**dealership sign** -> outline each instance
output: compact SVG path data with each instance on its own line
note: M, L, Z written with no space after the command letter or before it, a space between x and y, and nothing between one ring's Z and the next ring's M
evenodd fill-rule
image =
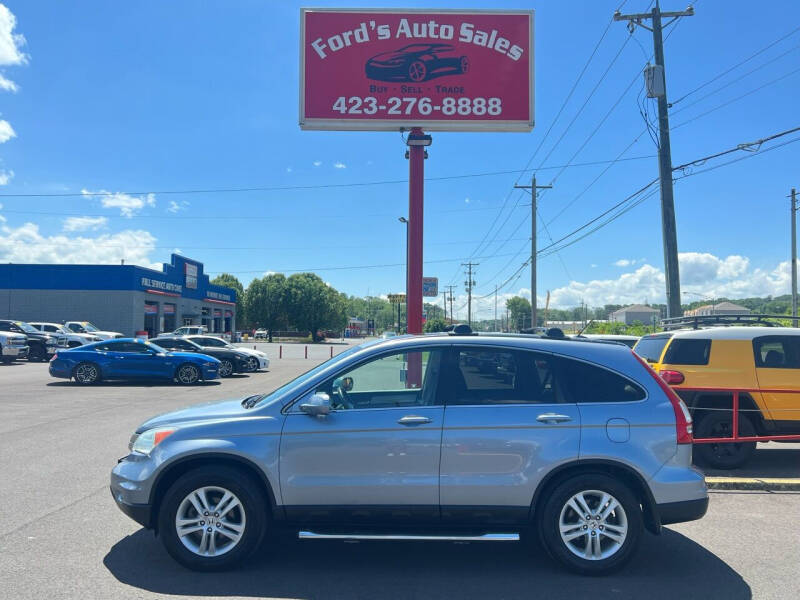
M396 130L400 128L420 127L430 131L529 131L533 126L533 11L387 10L359 9L303 9L301 16L300 126L304 129L358 130Z

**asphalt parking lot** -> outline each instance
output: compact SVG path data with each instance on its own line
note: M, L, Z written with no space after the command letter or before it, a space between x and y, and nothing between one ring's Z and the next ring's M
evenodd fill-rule
M150 416L188 405L268 391L330 356L330 346L310 346L310 358L304 360L302 346L285 347L284 359L277 359L277 347L259 344L273 359L268 371L185 388L167 383L108 383L86 388L49 377L46 364L22 363L0 367L0 475L3 493L0 503L0 589L4 598L158 598L168 596L229 598L242 597L295 598L574 598L580 596L626 598L784 598L794 596L800 540L795 522L800 515L800 493L713 492L708 515L701 521L668 527L660 538L647 534L638 556L620 573L600 580L566 574L538 551L516 543L360 543L300 541L278 537L240 571L216 574L196 574L174 564L153 534L140 528L117 509L108 491L108 475L117 458L127 453L127 441L137 425ZM782 452L789 466L798 456ZM336 353L347 346L333 346Z

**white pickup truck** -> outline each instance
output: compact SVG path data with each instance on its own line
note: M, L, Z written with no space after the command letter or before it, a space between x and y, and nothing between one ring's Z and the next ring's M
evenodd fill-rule
M64 324L66 328L76 333L89 334L100 338L104 340L124 337L122 333L118 332L100 330L90 322L86 321L68 321Z
M27 342L27 337L23 334L6 331L0 331L0 362L8 364L16 360L23 359L28 356L29 348Z

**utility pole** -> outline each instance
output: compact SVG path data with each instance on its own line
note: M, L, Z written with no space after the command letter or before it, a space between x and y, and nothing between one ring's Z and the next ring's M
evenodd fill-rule
M468 296L468 312L467 317L468 324L471 328L471 318L472 314L471 310L472 300L472 290L476 283L473 277L473 267L478 266L479 263L466 262L461 265L467 267L467 279L465 282L465 286Z
M494 330L497 331L497 297L498 287L496 284L495 288L495 292L494 313Z
M448 285L450 286L445 286L447 290L447 294L446 298L449 299L450 307L450 323L452 324L455 317L453 310L453 304L454 300L453 291L456 286L452 285Z
M628 27L631 34L636 25L647 29L653 33L655 67L652 71L648 64L648 72L653 75L652 91L648 90L648 97L657 97L659 124L659 166L661 201L662 233L665 262L665 270L667 305L667 317L680 317L681 305L678 253L673 188L668 109L662 33L663 28L682 16L694 16L694 11L691 5L685 11L662 12L657 0L651 13L646 13L623 15L618 11L612 16L615 21L629 21ZM652 29L642 23L648 19L652 20ZM661 17L671 17L670 21L662 25Z
M444 320L446 323L447 319L447 295L446 291L443 291L442 294L443 298L444 316Z
M793 325L796 329L798 326L798 295L797 272L797 233L796 216L799 208L796 196L796 190L792 187L791 194L791 262L792 284L792 307Z
M531 186L525 186L515 185L514 188L530 190L532 200L531 207L531 327L536 327L537 321L537 217L537 189L550 189L553 185L537 186L535 173L532 177Z

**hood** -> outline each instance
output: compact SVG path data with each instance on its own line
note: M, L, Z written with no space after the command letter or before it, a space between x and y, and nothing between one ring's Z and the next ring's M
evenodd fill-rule
M240 347L236 347L236 351L245 354L249 356L255 356L265 358L268 356L265 353L257 350Z
M17 339L21 338L23 339L27 339L27 335L25 334L14 332L0 331L0 336L11 339Z
M156 416L143 423L136 429L136 433L141 433L154 427L179 425L187 423L254 415L253 413L242 407L243 398L209 403L193 406Z

